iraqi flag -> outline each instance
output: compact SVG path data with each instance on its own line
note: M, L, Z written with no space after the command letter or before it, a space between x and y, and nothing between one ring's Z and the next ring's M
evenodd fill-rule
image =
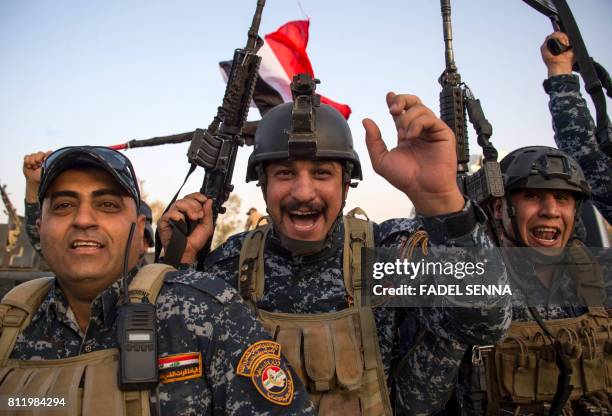
M264 36L264 42L258 52L262 59L253 97L254 102L262 116L270 109L279 104L292 101L290 85L294 75L305 72L314 78L313 70L306 50L309 34L309 20L298 20L289 22L282 26L276 31ZM321 102L333 106L347 119L351 113L351 108L347 105L335 102L321 95ZM231 67L231 61L224 61L219 64L225 79L227 80Z

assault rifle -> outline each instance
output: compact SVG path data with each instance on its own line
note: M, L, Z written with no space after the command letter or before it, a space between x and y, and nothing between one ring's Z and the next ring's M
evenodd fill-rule
M607 96L612 98L612 79L604 67L592 59L589 55L577 24L566 0L523 0L530 6L550 18L554 30L565 32L569 38L570 46L565 46L555 39L547 40L547 46L552 54L558 55L570 48L574 49L576 60L575 70L580 73L584 81L586 90L590 95L595 107L597 124L595 135L601 149L607 156L612 156L612 129L607 113L606 99L603 90L605 88Z
M485 117L479 100L475 98L468 86L462 82L455 63L452 42L451 8L450 0L441 0L441 7L445 47L445 57L446 67L439 79L442 89L440 96L440 111L441 119L454 131L457 142L457 182L462 192L477 202L482 204L494 197L500 197L504 195L503 181L500 168L497 160L498 152L489 140L492 134L492 126ZM468 141L466 111L472 125L476 130L478 143L482 148L484 157L482 167L472 175L468 175L469 149Z
M261 58L256 54L263 41L258 37L258 32L265 0L258 0L256 9L248 35L248 40L245 48L235 50L231 69L222 104L207 130L197 129L193 134L187 154L190 168L183 184L169 205L174 202L187 179L197 166L205 168L205 177L200 192L213 201L212 209L214 225L219 214L223 214L225 209L224 205L234 187L231 183L238 147L244 145L244 139L242 135L257 78L258 70ZM187 236L198 223L191 220L187 223L182 221L172 223L173 227L172 237L165 254L165 262L177 267L185 249ZM198 269L201 269L204 256L210 249L211 240L198 254ZM156 259L161 249L158 237L156 237Z
M0 194L4 204L6 208L6 213L8 217L9 229L7 244L7 251L11 251L14 247L18 240L19 236L21 232L22 221L12 203L9 198L8 194L6 191L6 185L0 185Z

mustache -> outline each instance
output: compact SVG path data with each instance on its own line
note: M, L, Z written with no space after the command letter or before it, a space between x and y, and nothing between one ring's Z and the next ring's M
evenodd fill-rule
M310 201L305 203L294 199L291 199L286 201L281 204L281 209L287 211L298 210L300 209L309 211L322 212L326 209L327 205L320 201Z

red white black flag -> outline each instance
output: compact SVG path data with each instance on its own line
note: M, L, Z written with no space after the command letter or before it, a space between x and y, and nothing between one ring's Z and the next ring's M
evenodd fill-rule
M255 88L253 99L262 116L270 109L279 104L292 101L290 86L293 76L300 73L307 73L314 77L313 69L306 51L309 34L309 20L300 20L288 22L276 31L264 36L264 42L257 54L263 58L259 69L259 76ZM337 103L321 95L321 102L333 106L348 120L351 110L348 105ZM219 64L225 79L227 80L231 67L231 61L224 61Z

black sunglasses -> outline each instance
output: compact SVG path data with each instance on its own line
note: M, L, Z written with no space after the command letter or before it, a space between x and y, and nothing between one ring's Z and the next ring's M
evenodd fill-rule
M41 182L41 188L46 188L44 182L46 177L53 176L53 171L57 161L62 159L72 153L82 155L97 160L101 163L111 167L116 173L115 178L120 181L125 188L130 190L133 197L140 202L140 195L139 188L136 181L136 175L130 160L123 154L113 149L102 146L68 146L57 150L51 153L44 161L42 166L41 175L43 182Z

